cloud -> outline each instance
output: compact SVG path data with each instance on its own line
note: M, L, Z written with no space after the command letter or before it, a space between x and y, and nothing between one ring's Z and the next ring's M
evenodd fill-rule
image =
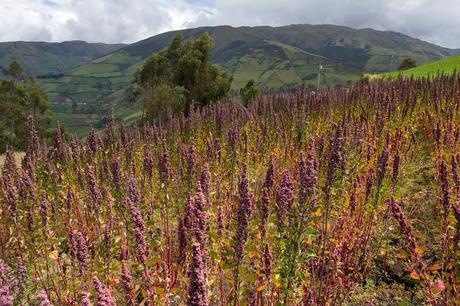
M197 26L226 24L235 26L248 25L270 25L274 26L298 23L346 25L359 28L368 27L383 30L397 31L442 45L460 48L460 20L457 16L460 9L460 0L368 0L364 1L350 0L210 0L27 0L0 0L0 41L13 40L35 40L58 41L78 39L94 42L133 42L166 31Z

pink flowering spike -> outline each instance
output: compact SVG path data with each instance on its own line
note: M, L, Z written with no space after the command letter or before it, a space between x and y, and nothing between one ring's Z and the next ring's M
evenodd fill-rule
M267 170L263 187L270 191L273 186L274 182L274 163L273 156L270 156L269 163Z
M286 217L292 206L293 202L293 186L289 171L286 170L283 174L282 179L276 198L278 223L278 224L281 229L284 225Z
M0 258L0 302L8 306L13 305L13 301L14 297L17 293L16 288L17 281L14 275L13 271L7 263Z
M313 140L311 140L308 149L307 157L306 161L302 156L300 163L300 179L299 202L300 206L302 207L307 204L307 199L310 208L316 208L316 191L318 179L318 173L316 160L315 153L315 149Z
M122 268L122 273L120 277L120 282L122 285L124 293L125 299L125 303L130 306L134 305L133 299L133 295L134 285L132 277L128 267L125 263L123 263Z
M208 221L208 215L206 211L206 200L202 191L200 182L198 183L196 189L196 193L194 202L195 204L195 218L196 222L195 235L200 245L202 252L207 252L206 246L207 240L207 231L209 226Z
M264 187L261 202L260 208L261 210L260 214L261 216L261 227L262 237L266 237L266 232L269 216L270 214L269 191L267 187Z
M5 187L4 197L4 201L6 204L10 213L11 218L15 220L17 213L17 208L18 204L17 202L16 187L15 187L12 175L4 175L3 178L3 183Z
M184 220L181 218L179 218L178 223L178 233L177 231L178 239L178 249L179 247L178 260L181 265L185 260L185 258L187 243L187 236L186 229L184 225Z
M139 262L143 265L145 265L147 260L147 246L145 238L145 231L146 229L143 217L142 212L139 206L132 201L130 197L126 197L124 201L130 208L131 216L133 222L135 226L134 231L135 235L135 239L137 243L137 252L136 256Z
M111 170L114 184L115 188L116 191L119 192L121 188L122 180L122 175L120 161L118 157L114 157L111 162Z
M389 206L395 218L398 222L400 226L401 232L404 236L406 240L409 244L409 250L412 258L415 263L419 263L421 258L419 254L416 251L417 247L417 243L411 226L404 214L404 213L399 203L392 198L389 201Z
M40 291L37 296L40 302L40 306L53 306L53 305L50 301L46 292L44 291Z
M190 279L188 291L188 297L187 306L205 306L209 305L208 301L207 290L207 285L205 268L203 258L203 254L199 243L194 243L193 246L192 257L192 261L191 268L189 274L189 279Z
M116 300L110 291L104 284L100 282L98 278L96 276L94 277L93 278L93 282L95 289L97 297L97 299L96 306L116 306Z
M196 211L195 202L195 198L188 194L187 199L185 205L183 221L184 221L184 228L188 231L190 231L195 225L195 217Z
M146 146L144 150L144 162L143 166L144 174L148 177L146 178L151 179L153 175L153 172L154 162L150 153L148 146Z
M77 232L74 236L75 241L76 253L77 258L80 264L80 274L84 274L86 271L88 267L88 262L87 264L88 258L88 248L86 240L82 232Z
M13 297L7 289L3 287L0 287L0 305L5 306L13 306Z
M159 162L160 176L163 182L165 183L169 181L171 176L170 169L171 166L170 163L169 153L165 145L165 148L163 152L161 154L159 160Z
M245 244L247 239L249 222L252 212L251 194L249 188L248 172L247 165L244 165L242 173L239 182L239 204L237 214L237 228L234 240L234 252L235 258L237 262L241 261L243 254Z
M80 293L80 299L81 297L80 305L83 306L91 306L91 302L89 297L89 293L84 291Z
M441 183L442 199L442 203L443 205L445 218L447 218L448 213L450 208L450 185L448 177L447 167L445 162L442 159L439 165L439 179Z
M264 251L264 273L267 278L269 278L271 274L272 270L272 255L269 247L268 244L265 244Z
M209 197L210 190L211 186L210 187L211 179L211 173L210 173L208 164L206 164L204 169L201 175L200 180L203 191L203 193L207 196L205 197Z

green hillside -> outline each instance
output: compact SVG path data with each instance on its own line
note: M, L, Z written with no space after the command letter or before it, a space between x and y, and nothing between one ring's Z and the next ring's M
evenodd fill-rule
M426 64L410 69L401 72L397 71L385 74L382 74L386 77L396 77L400 75L407 77L425 77L434 76L438 74L438 73L451 74L455 71L460 71L460 55L457 55L439 60L431 63Z
M57 75L66 73L69 69L74 68L94 59L115 51L125 46L121 44L88 43L81 41L70 41L59 43L35 42L27 42L20 41L16 42L4 42L0 43L0 78L8 67L11 61L16 60L20 62L26 74L37 76Z
M40 79L41 85L47 89L57 118L69 126L71 130L85 130L91 125L95 125L114 108L114 112L133 121L139 112L139 105L125 105L126 90L132 82L136 71L152 53L157 52L168 45L180 31L185 39L196 38L206 31L212 36L215 42L213 53L213 62L221 66L233 76L232 88L236 90L240 88L250 79L256 80L263 89L281 89L290 88L303 84L310 86L317 86L319 63L323 66L320 86L332 86L354 82L362 72L378 73L395 70L404 57L412 57L420 63L427 63L454 54L454 50L444 48L397 33L328 25L293 25L281 27L232 27L228 26L206 27L164 33L124 47L112 53L90 61L73 69L64 76L56 78Z

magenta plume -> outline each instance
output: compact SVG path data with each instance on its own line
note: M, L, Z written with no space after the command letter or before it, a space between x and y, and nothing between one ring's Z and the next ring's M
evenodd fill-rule
M188 297L187 306L205 306L209 305L208 301L207 292L207 284L206 277L205 266L203 258L203 254L199 243L194 243L192 247L193 247L192 256L192 261L191 268L189 272L189 279L190 279L188 291Z
M200 182L198 183L196 188L195 203L195 214L196 222L195 235L197 240L200 244L200 248L202 252L206 253L207 234L208 226L209 228L208 221L208 215L206 211L206 200L202 191Z
M210 190L211 186L210 187L211 181L211 173L210 173L208 164L206 162L205 168L202 172L200 179L201 184L203 191L203 193L207 196L205 197L209 197Z
M315 151L314 142L315 141L311 140L308 147L307 159L305 160L302 156L300 163L300 179L299 202L300 206L302 207L307 204L307 200L309 200L309 205L312 209L316 207L316 191L318 179L318 173L316 160L315 155Z
M283 227L286 219L287 215L291 208L293 203L293 186L289 171L286 170L283 174L282 179L276 198L278 223L279 227Z
M129 270L129 269L125 263L123 263L122 268L122 273L120 277L120 283L122 284L126 305L130 306L134 305L133 299L133 295L134 285L132 276Z
M53 304L51 303L47 294L45 291L40 291L37 296L38 299L40 303L39 305L42 306L53 306Z
M87 270L88 266L87 260L88 262L88 248L86 240L82 232L81 233L80 231L73 235L75 240L76 254L76 256L80 264L80 274L84 274Z
M244 248L248 235L248 231L249 221L251 217L252 211L251 194L249 189L248 170L247 165L244 165L242 173L239 182L239 204L237 212L237 228L234 240L234 255L237 262L241 261L243 254Z
M96 276L94 277L93 278L93 282L95 289L97 297L97 299L96 306L116 306L116 300L108 288L104 284L100 282L98 278Z
M81 297L80 305L83 306L91 306L91 302L89 297L89 293L85 291L84 291L80 293L80 299Z
M264 187L261 202L260 208L261 220L261 227L262 237L265 237L266 235L267 226L270 213L269 193L269 189L266 187Z
M270 156L269 160L269 164L267 170L263 187L267 189L269 193L272 187L273 187L274 181L274 165L273 156Z

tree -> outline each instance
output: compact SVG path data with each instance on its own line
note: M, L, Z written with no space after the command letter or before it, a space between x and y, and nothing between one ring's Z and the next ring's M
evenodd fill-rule
M260 95L260 90L257 86L254 80L251 80L246 83L245 87L244 87L240 89L240 93L242 101L245 106L247 105L253 100L259 97Z
M22 73L22 68L18 62L16 61L12 61L9 67L8 74L12 77L13 81L14 82L15 82L21 77Z
M188 112L192 103L201 107L220 100L226 96L230 90L231 78L216 65L211 63L211 57L213 41L207 32L195 40L189 40L184 43L181 34L176 36L169 47L151 56L136 75L136 82L142 87L144 95L144 109L147 119L152 120L157 116L161 117L169 113ZM166 98L166 101L160 101L156 94Z
M27 129L26 122L29 115L33 116L35 122L39 133L42 136L46 135L44 126L50 122L47 113L49 106L44 90L38 87L34 79L30 77L25 78L18 82L22 69L18 63L13 62L10 66L10 74L14 80L4 80L0 81L0 118L0 153L5 151L7 145L11 145L15 150L25 150Z
M414 59L410 58L405 58L401 63L398 69L399 71L405 70L416 67L416 63Z

